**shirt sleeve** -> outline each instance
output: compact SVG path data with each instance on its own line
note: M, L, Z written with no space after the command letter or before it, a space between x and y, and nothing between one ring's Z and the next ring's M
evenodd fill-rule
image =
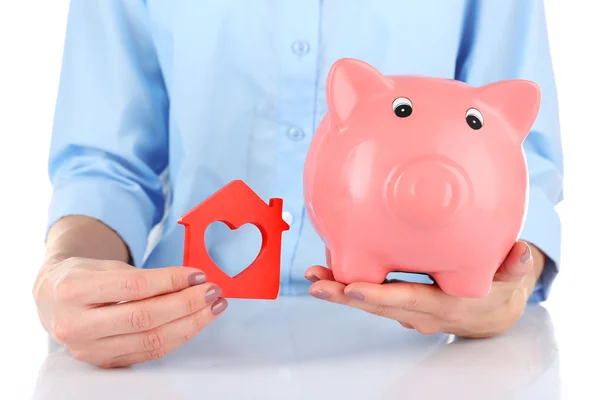
M168 153L167 122L168 100L157 56L151 38L145 0L104 0L100 1L72 0L70 5L62 65L49 158L49 175L53 188L49 209L47 229L60 218L69 215L81 215L95 218L112 228L124 241L128 247L134 265L140 265L144 256L150 231L161 218L164 211L164 192L160 175L167 165Z
M524 143L524 147L529 173L529 203L521 238L535 245L547 255L547 263L531 297L529 302L538 302L547 300L552 285L559 271L561 252L561 223L555 207L563 200L563 158L556 89L547 32L543 0L522 1L518 0L500 1L479 1L474 2L465 15L464 33L457 61L456 78L476 86L504 79L526 79L536 82L541 90L541 104L537 119Z

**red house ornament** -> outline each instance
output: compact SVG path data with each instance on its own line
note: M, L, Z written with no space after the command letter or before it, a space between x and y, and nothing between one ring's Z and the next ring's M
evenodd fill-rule
M222 297L231 298L264 299L276 299L279 293L280 277L280 261L282 233L291 227L282 219L283 200L279 198L271 198L268 205L248 186L241 180L233 180L191 210L177 221L185 227L183 265L201 269L206 275L208 281L217 285L222 289ZM255 225L260 231L262 238L261 248L255 260L243 271L232 277L221 270L214 262L209 255L204 242L205 232L209 225L218 221L223 222L231 229L235 230L247 223Z

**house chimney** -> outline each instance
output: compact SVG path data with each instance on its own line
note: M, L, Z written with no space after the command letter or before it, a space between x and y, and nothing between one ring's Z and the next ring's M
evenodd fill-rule
M283 209L283 200L279 198L271 198L269 202L269 206L273 213L279 217L280 218L281 218Z

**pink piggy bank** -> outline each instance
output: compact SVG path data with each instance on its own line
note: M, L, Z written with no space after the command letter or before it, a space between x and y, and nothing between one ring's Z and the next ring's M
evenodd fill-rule
M343 283L359 282L382 283L390 272L428 273L443 291L450 295L474 298L487 296L495 273L516 241L522 229L528 201L528 172L522 144L537 117L540 101L539 86L527 80L507 80L476 87L455 80L420 76L385 76L369 64L353 59L341 59L332 66L328 75L326 92L328 111L315 133L308 152L304 172L304 195L310 221L327 246L330 266L335 279Z

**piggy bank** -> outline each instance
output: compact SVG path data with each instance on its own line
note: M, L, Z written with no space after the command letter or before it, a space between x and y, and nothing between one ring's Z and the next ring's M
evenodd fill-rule
M528 171L522 144L537 117L540 101L540 89L535 83L521 79L500 81L476 87L451 79L421 76L386 76L367 63L353 59L340 59L329 70L326 85L327 112L316 131L306 157L304 175L304 198L309 220L326 245L330 267L336 281L344 283L360 282L383 283L390 272L424 273L430 275L442 291L454 296L476 298L488 295L495 273L515 243L523 227L528 201Z

